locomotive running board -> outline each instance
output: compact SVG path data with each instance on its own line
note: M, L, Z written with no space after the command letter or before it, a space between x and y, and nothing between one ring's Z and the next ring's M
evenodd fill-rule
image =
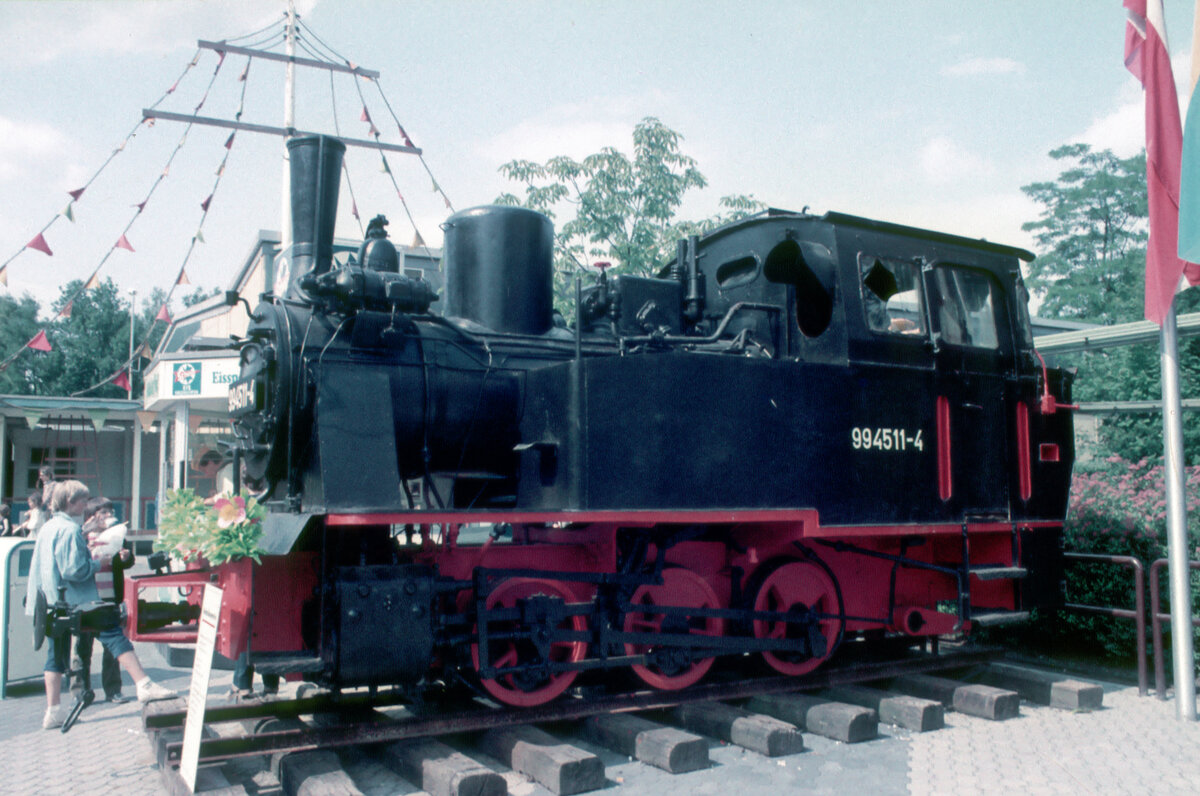
M204 739L200 741L199 764L206 764L239 757L377 743L489 729L520 724L575 720L598 714L663 709L684 704L813 689L974 665L985 661L996 653L992 648L937 654L924 654L905 659L863 663L828 668L800 677L783 676L703 685L680 691L646 691L600 697L570 697L544 706L518 709L472 708L453 713L420 716L407 720L385 723L359 723L340 726L277 731L245 736ZM297 700L207 707L204 717L208 723L266 716L296 716L339 705L330 696ZM160 730L182 726L187 711L168 712L148 706L142 711L146 730ZM169 742L164 745L166 763L178 767L183 742Z

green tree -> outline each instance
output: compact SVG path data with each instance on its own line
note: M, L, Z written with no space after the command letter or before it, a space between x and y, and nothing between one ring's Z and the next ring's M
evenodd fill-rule
M0 372L0 394L26 394L31 391L32 367L39 352L23 350L25 346L37 333L41 327L37 319L39 304L28 294L19 299L5 295L0 297L0 357L6 358L15 354L10 366Z
M1038 315L1107 325L1143 319L1143 291L1148 212L1146 194L1144 153L1123 160L1108 150L1094 152L1086 144L1070 144L1049 153L1066 167L1054 181L1034 183L1021 189L1042 207L1039 218L1022 226L1035 234L1039 256L1029 266L1029 288L1042 300ZM1079 369L1073 397L1080 401L1157 400L1161 395L1157 345L1138 345L1062 357L1062 363ZM1101 428L1102 455L1116 454L1131 462L1162 457L1161 415L1154 413L1106 418ZM1183 395L1196 395L1200 385L1200 342L1194 339L1181 344L1180 369ZM1185 448L1190 463L1200 462L1200 418L1189 412L1184 417ZM1199 291L1186 291L1176 300L1179 312L1192 312L1200 305Z
M523 196L505 192L496 203L532 208L556 220L555 265L555 303L564 310L571 306L573 275L599 259L611 262L613 272L648 276L674 257L676 240L682 235L703 233L716 225L764 209L763 204L748 196L723 197L721 214L702 222L681 222L674 218L687 191L707 186L693 159L680 151L682 136L651 116L634 126L632 159L612 146L579 160L557 155L544 163L515 159L499 169L509 179L524 184ZM559 223L559 213L566 219Z
M1051 158L1068 164L1056 180L1023 186L1022 191L1043 207L1040 218L1021 227L1035 234L1040 255L1029 267L1029 288L1043 300L1039 313L1047 317L1074 319L1097 323L1118 323L1142 318L1142 293L1132 288L1143 276L1147 226L1147 207L1144 153L1125 159L1117 158L1111 151L1093 152L1087 144L1070 144L1049 152Z

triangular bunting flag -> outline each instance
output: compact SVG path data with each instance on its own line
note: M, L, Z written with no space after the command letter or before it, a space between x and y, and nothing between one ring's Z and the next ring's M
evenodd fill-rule
M74 300L70 301L59 311L58 316L65 319L70 319L73 307L73 301Z
M432 192L440 192L441 190L439 186L436 182L436 180L433 180L432 185Z
M224 146L227 150L230 150L234 142L236 131L229 134Z
M139 213L143 212L147 200L143 200L143 201L134 205L138 210Z
M250 64L249 60L238 78L239 82L245 82L247 78Z
M411 245L412 248L424 247L426 244L424 240L419 231L415 231L413 241Z
M7 265L0 267L0 283L7 287L8 286L8 282Z
M110 413L109 409L88 409L87 414L93 425L98 432L103 426ZM122 370L121 374L123 377L124 373Z
M188 414L188 425L190 433L196 433L200 427L203 421L203 417L198 414Z
M223 62L226 56L226 52L222 50L217 50L219 60L218 61L217 69L219 69Z
M359 212L355 201L352 199L352 207L351 211L354 218L360 220Z
M111 383L118 387L127 391L131 390L131 384L127 370L121 370L111 379Z
M26 420L31 430L35 429L42 417L41 413L34 411L27 411L29 410L23 412Z
M68 192L74 201L78 201L86 189L86 185L85 187L73 190Z
M143 343L136 353L136 357L153 358L153 351L148 342L143 342Z
M451 204L448 198L443 193L443 198L445 206L448 209L453 209Z
M132 252L135 251L125 235L122 234L114 246L114 248L122 248Z
M167 91L166 93L169 94L173 94L176 89L178 84L177 80L176 83L171 86Z
M381 172L390 174L390 168L388 162L386 158L381 156Z
M195 242L204 243L206 242L201 230L198 229L194 237Z
M86 290L94 289L98 287L100 283L97 271L93 273L83 288Z
M73 212L73 202L68 204L62 214L66 218L73 223L75 222L75 218Z
M400 134L403 139L406 146L413 147L415 146L401 125L398 125L398 127Z
M213 197L211 193L205 200L203 200L200 206L206 213L208 210Z
M25 346L35 350L45 352L53 351L52 346L47 337L45 330L40 330Z
M155 317L155 321L162 321L169 324L173 321L170 315L166 304L163 304Z
M381 135L379 130L375 126L372 122L369 130L369 134L377 138Z
M352 71L356 71L358 67L357 66L354 62L350 61L346 61L346 62L348 66Z
M143 430L149 429L153 425L157 418L156 413L149 411L140 411L140 410L135 413Z
M164 179L165 178L170 175L169 174L169 166L163 168L163 170L161 175Z
M38 233L30 242L26 244L26 248L36 249L36 250L41 251L48 255L52 256L53 254L42 234Z
M366 122L370 122L371 118L369 113L367 109L364 104L360 118L360 121Z
M175 283L177 285L189 285L191 284L187 277L185 269L181 268L179 275Z

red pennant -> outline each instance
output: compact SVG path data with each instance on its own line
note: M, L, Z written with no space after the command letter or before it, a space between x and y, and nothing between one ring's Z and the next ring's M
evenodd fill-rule
M235 138L236 132L230 134L225 143L224 146L227 150L231 150Z
M404 141L406 146L413 147L415 148L415 146L407 134L402 126L398 125L399 131Z
M26 248L29 248L44 252L46 254L52 256L53 254L42 234L38 233L30 242L26 244Z
M75 200L78 201L86 189L86 185L85 187L74 190L68 192L71 197Z
M360 219L358 209L355 201L352 199L352 216L357 219Z
M127 370L121 370L114 375L110 380L112 384L121 388L128 392L132 389Z
M444 203L446 208L449 209L453 209L451 204L448 198L443 194Z
M364 104L360 118L360 121L366 122L370 122L371 118L369 113L367 109Z
M146 202L145 200L141 202L134 205L138 210L139 213L143 212Z
M84 290L87 290L96 288L101 284L98 275L99 267L93 273L84 287Z
M178 80L167 90L166 94L173 94L176 89L178 84Z
M168 311L167 305L163 304L155 317L155 321L162 321L168 324L172 323L172 319Z
M376 128L374 124L372 123L369 130L369 134L377 138L380 136L380 131Z
M122 248L132 252L136 251L134 249L124 234L122 234L119 239L114 246L114 248Z
M182 267L178 276L175 285L189 285L191 284L186 274L186 272Z
M352 71L356 71L358 67L357 66L354 62L350 61L346 61L346 62L348 66Z
M45 352L53 350L51 345L44 330L37 333L25 346L35 350Z
M207 212L210 204L213 198L211 193L200 205L203 210Z
M71 317L73 306L73 300L67 303L59 312L59 317L67 319Z
M405 202L404 198L402 194L399 190L397 190L397 194L399 199L403 203Z
M226 56L226 52L222 50L217 50L219 60L218 61L217 69L219 69L223 62Z
M0 283L7 287L8 286L8 282L7 265L3 266L0 266Z

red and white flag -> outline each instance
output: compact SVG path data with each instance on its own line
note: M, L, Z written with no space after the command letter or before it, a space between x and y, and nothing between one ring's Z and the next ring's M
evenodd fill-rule
M1186 264L1177 254L1182 133L1177 93L1171 67L1161 0L1123 0L1128 13L1125 43L1125 66L1144 86L1148 198L1150 232L1146 256L1145 318L1161 325L1168 312ZM1200 281L1200 267L1191 266L1187 277Z

